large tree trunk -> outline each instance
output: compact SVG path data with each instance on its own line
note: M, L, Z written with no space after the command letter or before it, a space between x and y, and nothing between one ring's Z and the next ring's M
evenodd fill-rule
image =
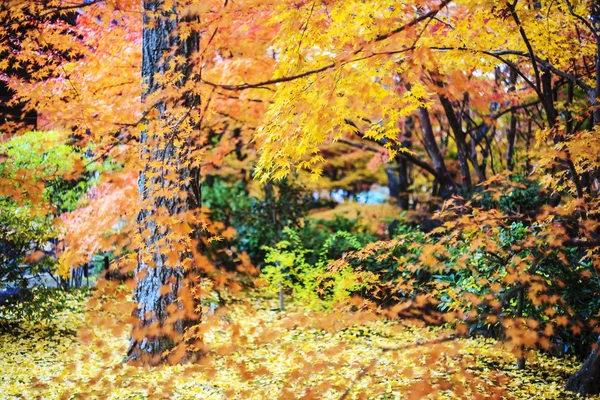
M135 318L127 360L151 365L165 362L176 363L189 359L190 354L185 345L184 332L191 326L198 323L199 315L193 293L193 288L198 279L193 270L190 252L191 240L189 233L193 224L188 218L200 204L191 185L192 179L186 158L190 144L190 133L194 123L188 115L200 103L197 97L178 93L179 99L158 98L152 95L159 91L182 92L185 84L191 77L189 60L192 53L199 49L199 33L193 33L184 40L180 40L177 35L178 27L187 21L178 19L175 8L165 9L164 0L146 1L144 3L144 20L142 74L145 86L144 99L154 107L153 116L140 138L142 149L141 159L144 166L140 174L138 185L142 200L138 221L140 235L134 299L136 305ZM173 67L175 56L185 61ZM155 79L160 75L171 79Z
M566 386L566 390L572 391L584 395L589 395L600 394L600 355L598 351L600 350L600 339L599 337L594 349L585 361L581 368L573 375L568 380Z

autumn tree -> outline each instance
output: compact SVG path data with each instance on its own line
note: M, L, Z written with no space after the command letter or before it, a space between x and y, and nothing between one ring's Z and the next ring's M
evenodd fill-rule
M189 157L192 148L191 132L199 126L201 98L191 85L197 78L192 75L191 58L199 49L200 39L196 19L183 17L180 3L174 5L161 1L144 1L144 13L142 73L144 81L144 102L151 104L145 126L140 134L142 170L139 180L139 191L142 196L142 208L138 217L140 248L135 272L137 281L134 296L136 315L128 357L132 360L153 363L165 361L165 354L182 344L184 330L199 322L199 311L195 305L193 286L197 281L190 251L191 214L198 209L201 200L200 193L192 191L192 179L198 179L199 167L190 166ZM176 360L170 358L170 362L178 362L186 353L186 348L182 346ZM175 102L172 97L175 92L179 95Z
M271 62L261 62L261 56L255 54L265 47L265 42L259 31L252 37L238 31L237 24L242 23L251 26L253 14L261 15L263 8L252 9L251 3L235 6L221 3L201 4L190 1L171 2L161 1L144 2L142 75L144 80L145 117L140 125L141 167L139 190L142 197L141 210L138 216L139 233L135 246L139 248L134 298L137 308L128 359L148 363L167 361L173 363L188 359L201 347L201 334L196 335L192 327L200 322L201 307L197 300L204 295L199 273L214 272L216 267L202 253L208 239L202 236L217 235L202 209L201 169L212 171L223 165L226 155L243 168L241 150L254 121L252 113L260 113L266 103L264 94L249 98L219 92L213 84L202 85L202 78L224 80L231 79L238 80L250 73L263 74ZM255 41L248 49L237 47L246 40ZM249 54L256 56L255 60L245 59ZM229 41L234 45L225 47Z
M141 85L134 77L113 83L92 79L94 74L120 79L136 75L117 75L106 66L109 52L99 33L124 33L120 10L139 10L134 2L91 2L89 19L74 27L40 16L62 12L36 3L27 11L19 1L10 10L12 19L41 25L42 35L31 29L14 33L24 48L0 48L36 74L31 80L10 76L5 81L32 110L43 107L87 140L101 144L103 152L121 146L131 157L122 159L131 170L139 172L140 211L137 215L139 229L131 244L137 251L135 301L137 305L128 359L150 364L187 360L202 342L192 327L200 321L195 297L202 293L196 270L210 269L197 250L199 227L205 227L199 209L203 202L199 183L206 170L223 166L227 154L240 153L236 145L256 130L255 143L261 153L254 172L262 182L281 179L300 169L308 171L315 180L325 173L337 174L329 156L347 157L344 145L374 153L374 165L396 161L404 209L411 180L447 202L445 217L452 218L437 243L423 243L413 264L393 266L409 274L419 269L441 274L448 269L448 249L460 244L465 252L450 267L481 279L482 293L478 297L457 286L448 290L462 307L447 319L462 319L457 334L465 334L467 323L492 322L503 325L523 367L525 346L547 348L554 329L568 329L577 334L584 325L569 314L569 306L555 296L566 284L546 270L549 259L579 266L573 277L592 277L598 264L598 137L600 78L598 47L598 6L593 2L503 2L499 1L363 2L349 1L216 3L144 1L144 24L141 43L142 65L135 64L135 47L118 41L131 63L127 72L141 68L143 80L143 106L137 99ZM519 185L517 173L537 180L551 200L541 196L526 210L501 204ZM468 251L496 259L502 274L471 263ZM514 223L520 228L518 246L501 246L496 242ZM584 392L596 370L587 367L569 387ZM433 281L431 293L418 293L419 312L430 306L424 301L442 293ZM536 329L540 322L526 316L526 307L546 315L542 335ZM395 241L360 250L358 255L392 247ZM71 47L65 37L71 38L76 49L67 58L57 56ZM126 138L135 138L140 145L123 146ZM510 317L501 312L517 305ZM587 365L597 363L595 352ZM94 32L97 21L104 27Z
M273 61L265 51L272 30L247 32L238 28L266 14L266 8L246 4L234 6L215 2L202 5L191 1L169 2L145 2L144 7L144 29L142 33L139 4L126 1L59 2L50 4L13 2L3 5L3 15L10 30L4 34L0 50L8 57L0 66L6 74L3 78L14 93L14 101L24 104L26 112L38 111L44 126L70 130L78 145L94 143L94 153L88 163L112 159L125 170L104 174L101 199L91 199L94 204L89 209L65 217L67 237L65 242L71 245L62 258L62 263L76 265L87 261L94 250L140 248L136 277L139 281L135 294L139 306L128 359L151 363L165 361L164 351L179 343L184 329L199 321L196 306L192 300L193 270L213 271L214 267L197 250L206 239L197 234L201 226L210 235L221 233L201 217L201 168L213 172L226 163L225 158L231 154L240 161L241 147L247 143L266 104L268 93L247 91L250 97L222 93L213 85L200 85L200 77L221 82L242 83L247 75L258 76L269 72ZM136 208L141 208L138 214L139 235L125 237L108 233L116 218L132 219ZM120 196L106 196L105 189L110 186L115 193L130 193L131 174L139 170L140 205L135 205ZM107 211L105 201L119 201L111 211L89 215L90 210ZM85 230L81 215L87 215L97 229ZM248 166L232 161L234 171ZM142 86L137 75L141 68L144 96L140 96ZM56 17L69 14L68 22ZM20 67L30 75L15 73ZM4 125L5 129L13 133L12 125ZM182 359L181 353L170 362ZM254 41L258 46L244 46Z
M526 221L532 232L526 247L534 252L525 259L514 259L519 266L503 280L504 287L498 294L500 303L519 297L540 308L563 282L556 280L549 286L540 279L540 262L552 255L567 259L561 246L580 248L578 263L596 262L597 234L597 159L583 148L596 148L598 83L597 6L594 2L566 2L560 5L535 2L440 2L423 6L384 4L356 6L350 2L335 2L319 7L312 3L293 7L282 5L279 22L285 27L275 41L281 52L276 78L266 83L279 83L277 93L257 137L263 142L257 168L261 179L279 179L297 168L309 170L315 178L323 174L322 144L340 140L362 149L368 146L351 139L366 139L386 149L390 159L406 159L434 177L446 198L459 193L455 217L464 221L460 233L507 227L514 218ZM488 206L473 196L475 184L492 196L502 195L489 189L498 183L497 172L515 170L528 175L535 169L535 177L551 194L550 208L539 203L526 214L519 208L487 211ZM427 162L402 149L402 119L411 116L419 122ZM521 352L523 344L535 346L537 336L520 310L513 320L503 321ZM515 147L520 146L526 163L515 165ZM221 85L228 90L251 88L257 84ZM553 318L550 326L565 326L565 314ZM582 323L572 314L572 332L580 332ZM426 259L435 270L443 265L442 259ZM472 237L474 249L481 240L492 246L481 234ZM440 139L449 138L451 144L442 151ZM524 140L516 145L519 132ZM494 141L503 147L501 155ZM495 177L489 180L487 168ZM452 164L445 153L452 153Z

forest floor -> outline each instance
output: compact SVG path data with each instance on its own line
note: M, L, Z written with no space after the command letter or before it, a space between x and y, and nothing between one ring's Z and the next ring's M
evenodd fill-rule
M401 322L368 317L360 314L322 313L304 310L292 304L283 312L275 311L276 300L252 294L243 301L237 301L211 318L205 340L212 350L198 364L141 368L121 363L128 344L128 328L118 325L107 328L90 321L82 296L72 298L67 309L53 322L20 322L15 330L0 334L0 399L277 399L309 398L320 399L458 399L492 398L521 399L571 399L577 397L562 390L567 378L579 367L579 362L566 358L558 359L534 352L529 353L526 370L517 370L510 350L494 340L481 338L444 341L446 331L405 325Z

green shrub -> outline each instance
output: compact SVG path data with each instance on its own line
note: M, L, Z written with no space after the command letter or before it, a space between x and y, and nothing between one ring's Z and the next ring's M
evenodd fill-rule
M310 264L314 264L323 259L334 260L341 258L343 254L349 251L359 249L376 240L376 236L371 233L369 227L360 221L360 218L351 219L336 213L333 220L328 220L307 218L301 226L293 232L297 234L302 247L311 251L306 256L306 261ZM322 255L323 247L324 243L329 243L326 250L326 254ZM343 233L351 235L349 237L341 236L337 237L335 235ZM283 238L290 240L289 236L284 231ZM356 249L356 242L361 246Z
M549 201L549 196L542 188L537 180L533 180L526 177L521 174L516 173L511 175L498 186L490 187L478 186L478 192L473 195L472 199L475 206L484 209L496 209L506 214L529 214L534 213Z
M81 198L96 180L97 174L105 166L89 164L86 170L80 173L85 158L83 150L70 145L68 133L60 132L42 132L34 131L13 137L0 145L0 156L4 159L0 166L0 253L0 287L7 286L25 288L38 283L26 280L42 271L55 272L55 260L42 251L46 245L56 240L58 234L55 227L55 220L61 213L75 210ZM21 300L25 301L11 303L9 307L4 307L4 314L32 312L40 313L38 299L47 300L46 295L54 292L32 287ZM47 307L44 311L52 311L56 307ZM35 257L26 258L27 254L36 254Z
M41 246L50 240L54 235L51 219L43 216L35 216L28 207L19 207L14 202L0 198L0 283L11 283L26 287L25 276L38 272L45 267L50 267L48 260L46 259L39 263L23 263L24 258L33 248Z
M331 268L330 263L336 259L328 257L343 248L350 250L359 250L363 245L358 238L346 231L338 231L329 235L319 248L306 248L298 232L286 227L283 234L290 239L281 241L274 247L265 246L266 254L265 262L268 264L262 270L261 276L268 284L267 288L271 293L275 293L282 289L291 292L292 296L310 308L316 309L329 308L337 302L348 299L351 294L368 286L370 281L368 274L358 274L349 265L341 268Z

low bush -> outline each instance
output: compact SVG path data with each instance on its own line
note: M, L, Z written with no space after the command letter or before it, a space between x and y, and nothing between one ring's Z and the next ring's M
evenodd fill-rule
M340 230L334 233L329 233L326 239L317 247L313 241L308 243L312 247L307 247L299 233L287 227L283 232L287 239L281 241L274 247L265 246L266 256L265 261L267 265L262 270L261 279L265 281L270 292L275 293L282 289L292 294L293 297L312 309L329 308L338 301L346 300L351 294L368 286L371 280L369 274L359 274L349 266L341 268L331 268L330 263L341 256L340 252L361 249L364 244L350 232ZM309 223L307 228L311 230Z
M445 323L445 312L466 323L471 333L504 338L517 334L517 326L527 323L537 326L536 335L545 338L540 344L546 351L583 355L596 338L593 329L582 329L597 324L597 311L600 307L600 288L590 271L580 250L548 247L546 236L547 228L541 224L490 218L473 209L471 214L464 215L428 234L408 225L399 224L396 228L397 235L391 240L376 242L344 255L337 265L344 270L348 268L360 275L367 273L374 284L361 290L361 294L385 306L403 303L409 304L399 316L420 319L432 324ZM560 343L559 348L550 341Z

